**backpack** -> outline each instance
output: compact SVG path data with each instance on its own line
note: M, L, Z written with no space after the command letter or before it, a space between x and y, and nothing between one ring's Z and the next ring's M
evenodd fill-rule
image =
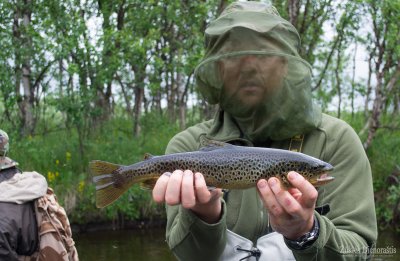
M35 202L35 209L38 227L39 239L39 248L36 253L29 257L21 257L20 260L28 261L77 261L79 260L77 251L75 247L75 243L72 237L72 233L68 218L64 208L59 205L56 196L51 188L48 188L46 195L37 199Z

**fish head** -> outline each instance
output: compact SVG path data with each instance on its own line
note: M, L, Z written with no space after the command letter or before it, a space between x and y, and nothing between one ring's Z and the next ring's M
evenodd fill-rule
M328 175L329 172L333 170L333 166L330 164L324 161L309 155L300 152L282 151L280 160L277 165L280 173L278 178L282 181L283 186L287 188L291 187L292 185L288 179L287 175L290 171L294 171L300 174L314 186L316 187L321 186L330 182L334 180L334 177Z
M333 166L330 164L326 162L319 160L315 160L312 162L301 162L297 172L300 174L314 186L317 187L324 185L334 180L334 177L330 176L329 172L333 170Z
M300 153L296 153L294 158L286 159L280 165L280 173L277 177L281 182L281 184L284 188L288 188L292 187L287 175L290 171L294 171L298 173L311 183L314 187L318 187L326 184L334 180L334 177L328 175L328 173L333 170L333 166L328 163L313 157Z

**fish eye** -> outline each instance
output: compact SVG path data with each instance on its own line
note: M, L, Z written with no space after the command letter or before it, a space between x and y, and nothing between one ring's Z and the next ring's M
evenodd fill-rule
M314 165L312 168L313 170L317 170L321 168L321 166L319 165Z

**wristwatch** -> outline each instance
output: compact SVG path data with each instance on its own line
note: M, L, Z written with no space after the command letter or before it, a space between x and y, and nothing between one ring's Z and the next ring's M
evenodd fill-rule
M315 242L319 235L319 224L318 220L315 216L314 218L314 222L312 230L304 235L294 240L288 239L285 236L284 239L287 245L291 248L295 250L303 250L307 248L313 244Z

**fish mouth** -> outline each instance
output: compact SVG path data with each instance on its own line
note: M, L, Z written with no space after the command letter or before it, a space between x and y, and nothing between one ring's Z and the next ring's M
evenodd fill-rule
M316 179L315 184L312 185L317 186L321 186L326 184L334 180L335 178L333 176L329 176L328 173L324 173L322 174Z

